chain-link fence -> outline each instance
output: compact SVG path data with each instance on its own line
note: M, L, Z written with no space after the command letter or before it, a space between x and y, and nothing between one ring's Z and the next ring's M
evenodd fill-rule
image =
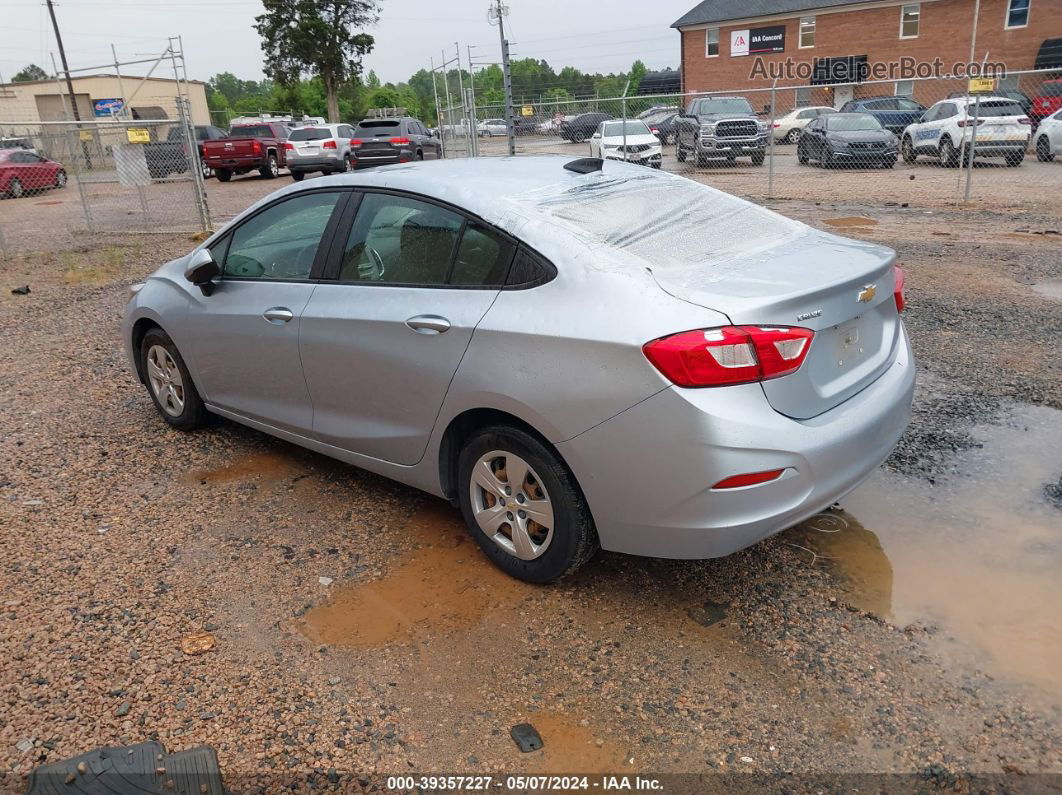
M748 89L693 94L515 101L513 132L516 154L558 154L634 160L691 175L725 190L754 199L780 198L838 201L944 204L974 201L1011 206L1037 206L1055 197L1062 182L1062 119L1051 118L1062 106L1058 88L1059 72L1011 72L990 95L969 95L967 80L946 78ZM508 132L503 105L479 105L469 109L475 120L476 141L469 147L453 146L450 156L467 156L471 148L480 156L508 155ZM829 118L839 110L858 112L865 116ZM459 139L469 128L452 123L451 132ZM465 116L464 107L449 110L451 117ZM693 110L697 118L682 115Z
M95 233L123 232L127 233L194 232L211 228L204 186L204 173L196 138L183 102L178 103L177 119L58 122L0 122L0 208L0 244L4 251L64 249Z

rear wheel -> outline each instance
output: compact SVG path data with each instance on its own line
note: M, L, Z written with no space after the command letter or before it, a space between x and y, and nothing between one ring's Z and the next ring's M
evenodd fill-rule
M917 158L917 155L913 148L913 144L910 138L905 136L902 140L901 145L901 154L904 162L910 164L916 162Z
M589 510L573 476L556 453L536 437L518 428L498 424L480 430L466 442L459 456L458 496L464 519L476 541L497 566L512 576L532 583L549 583L571 573L592 557L598 548L597 534Z
M276 155L274 154L269 154L266 162L259 171L260 174L263 178L270 179L276 178L279 174L279 167Z
M206 162L201 160L200 163L200 168L202 177L204 180L209 179L212 174L212 169Z
M215 169L215 175L219 181L224 182L229 182L233 176L232 171L225 169Z
M208 414L179 352L170 337L159 328L153 328L146 333L141 343L141 370L150 395L159 413L166 422L175 428L188 431L201 427L207 422Z
M1017 167L1021 165L1024 159L1024 152L1018 152L1013 154L1009 154L1005 156L1006 163L1008 167Z
M305 177L305 172L297 171L292 171L291 174L292 179L297 182L302 181Z
M882 163L882 167L886 169L890 169L894 167L896 163L896 158L886 158Z
M791 130L788 134L786 139L788 143L793 144L798 143L801 137L803 132L802 128L797 127Z
M953 144L950 138L946 137L941 140L938 149L938 157L940 166L947 168L955 167L958 162L958 153Z
M1037 157L1040 162L1053 162L1054 156L1051 152L1050 144L1047 135L1043 135L1037 140L1036 149Z

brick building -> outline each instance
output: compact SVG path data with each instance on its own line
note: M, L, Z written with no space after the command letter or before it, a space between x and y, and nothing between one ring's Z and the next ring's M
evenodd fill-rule
M821 104L839 106L849 98L886 93L910 96L925 103L940 99L945 88L965 85L956 78L954 85L898 79L864 85L858 83L887 77L872 72L905 58L928 63L939 58L948 74L953 64L969 61L975 0L924 0L915 3L890 0L704 0L672 25L681 35L683 91L702 92L770 87L774 78L763 75L763 68L782 69L787 58L792 60L788 75L778 78L778 86L801 86L795 93L796 105ZM1062 0L981 0L976 37L976 59L1004 63L1009 71L1048 68L1062 70ZM1000 87L1035 92L1043 77L1027 78L1012 75L1000 81ZM756 75L751 74L758 57L761 61Z

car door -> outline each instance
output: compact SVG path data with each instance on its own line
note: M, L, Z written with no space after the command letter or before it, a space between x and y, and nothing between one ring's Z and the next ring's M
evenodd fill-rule
M322 441L348 451L399 464L412 465L422 458L444 397L476 327L497 296L513 254L510 240L447 207L414 196L391 192L365 191L351 220L342 225L334 243L328 278L320 284L303 313L299 348L314 409L314 434Z
M1049 139L1053 152L1057 153L1062 150L1062 111L1058 111L1054 115L1050 117L1050 122L1047 126Z
M337 190L308 190L283 198L245 219L211 248L223 274L211 296L191 288L187 335L198 381L207 402L245 417L306 436L312 433L312 408L299 355L300 317L316 286L332 234L350 192Z
M909 128L914 147L920 151L930 150L935 151L938 143L941 126L939 119L946 103L938 103L927 110L920 120L913 124Z

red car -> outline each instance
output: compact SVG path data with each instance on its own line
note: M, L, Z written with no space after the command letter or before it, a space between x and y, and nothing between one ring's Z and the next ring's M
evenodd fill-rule
M1042 85L1033 100L1030 114L1034 121L1038 122L1062 108L1062 80L1057 79L1045 81Z
M37 154L23 149L0 150L0 194L15 198L19 198L28 193L50 188L64 188L67 183L67 174L61 164Z

